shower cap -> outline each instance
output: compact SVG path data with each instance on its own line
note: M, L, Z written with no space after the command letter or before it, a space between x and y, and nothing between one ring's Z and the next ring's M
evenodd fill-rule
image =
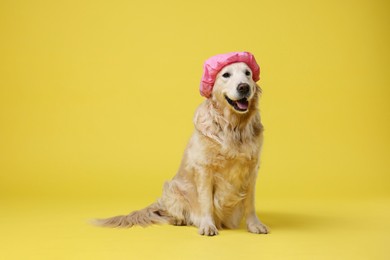
M220 54L212 57L205 61L203 69L203 73L200 86L200 94L206 98L210 98L217 74L226 66L233 63L242 62L246 63L252 71L252 78L256 83L260 78L260 70L259 66L256 61L254 55L248 52L230 52L232 53Z

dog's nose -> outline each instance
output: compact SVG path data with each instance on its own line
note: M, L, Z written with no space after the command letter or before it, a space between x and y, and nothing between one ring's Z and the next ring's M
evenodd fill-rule
M249 84L245 83L240 83L239 85L238 83L237 89L238 93L243 96L248 94L250 90L250 88Z

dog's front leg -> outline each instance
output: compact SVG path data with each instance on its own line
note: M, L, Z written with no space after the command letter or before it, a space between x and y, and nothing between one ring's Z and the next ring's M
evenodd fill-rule
M217 230L213 216L213 178L212 173L205 170L200 170L196 176L196 184L198 196L199 210L199 219L197 225L199 229L199 234L202 235L213 236L218 234L218 230Z
M255 187L257 171L258 167L256 167L256 172L253 172L252 178L253 178L251 182L250 183L247 197L244 203L247 228L249 232L259 234L265 234L269 233L267 226L262 223L258 218L256 214L255 207Z

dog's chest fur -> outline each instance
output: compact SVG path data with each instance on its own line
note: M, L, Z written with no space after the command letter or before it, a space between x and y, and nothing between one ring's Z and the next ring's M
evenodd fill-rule
M237 139L233 146L231 141L230 144L227 148L222 144L219 149L219 151L215 150L214 153L210 153L211 157L211 165L213 165L214 201L215 213L221 217L231 214L234 210L247 196L250 182L254 181L257 173L260 148L260 140L257 138L244 141Z

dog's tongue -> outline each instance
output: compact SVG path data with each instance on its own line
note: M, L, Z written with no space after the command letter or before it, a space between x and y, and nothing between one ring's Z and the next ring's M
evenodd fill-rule
M245 99L240 100L236 101L237 107L242 110L246 110L248 107L248 101Z

